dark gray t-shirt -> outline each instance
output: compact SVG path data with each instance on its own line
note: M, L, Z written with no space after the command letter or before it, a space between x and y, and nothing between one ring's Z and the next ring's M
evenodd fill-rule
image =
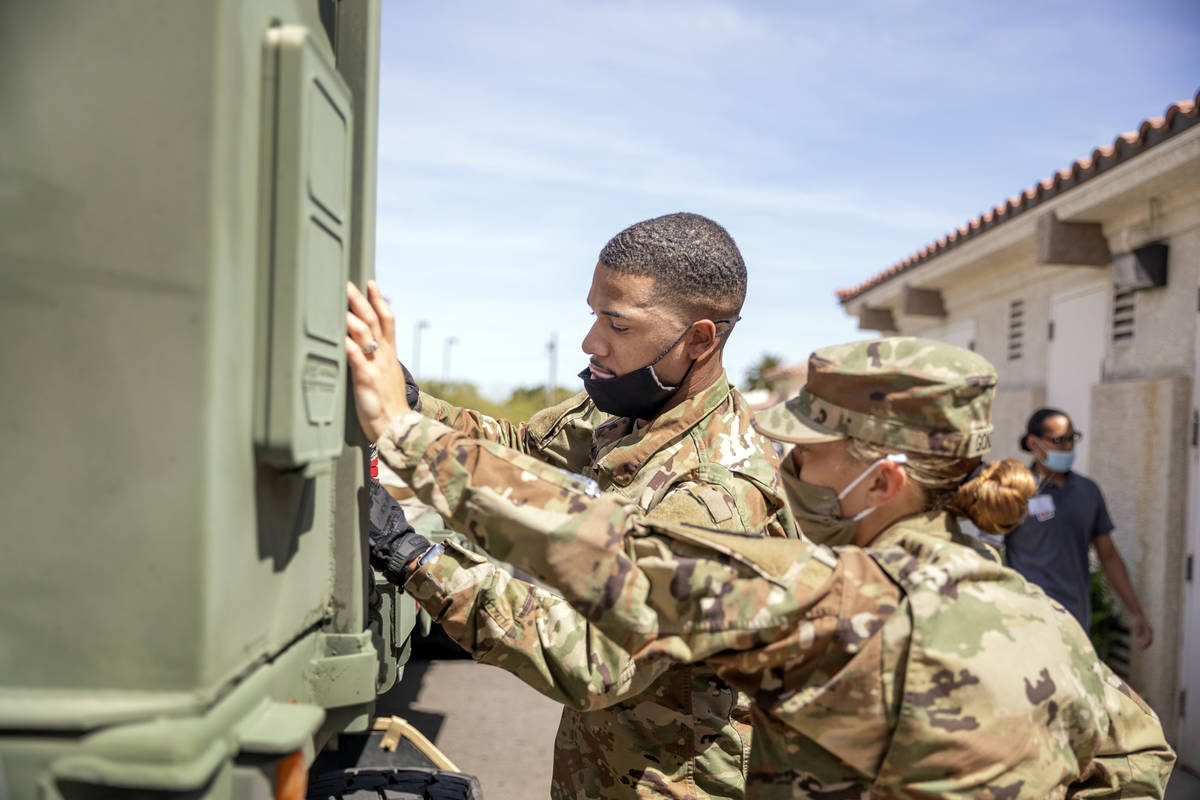
M1030 503L1030 513L1019 526L1005 537L1004 545L1008 564L1059 602L1088 630L1091 614L1088 550L1093 540L1112 531L1113 525L1100 490L1094 481L1070 471L1062 487L1047 479ZM1047 514L1049 501L1053 503L1052 515Z

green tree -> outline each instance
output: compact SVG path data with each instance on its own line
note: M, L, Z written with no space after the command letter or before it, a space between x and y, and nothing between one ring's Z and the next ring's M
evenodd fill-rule
M562 401L574 394L572 390L562 387L556 387L548 404L545 386L517 387L504 402L494 402L483 396L474 384L467 382L447 382L427 380L421 382L421 388L428 393L453 405L478 411L492 417L506 419L513 422L526 421L536 412L546 407Z
M506 418L516 422L526 420L539 410L561 402L575 393L563 387L556 387L553 393L548 396L545 385L539 385L530 387L519 387L512 392L508 400L504 405L507 412Z
M757 363L746 372L746 390L763 389L770 391L774 389L773 381L768 378L765 373L782 365L782 358L774 354L764 354Z
M469 382L451 381L447 382L432 380L425 380L421 382L422 390L452 405L478 411L492 417L505 417L505 404L493 402L482 395L474 384Z

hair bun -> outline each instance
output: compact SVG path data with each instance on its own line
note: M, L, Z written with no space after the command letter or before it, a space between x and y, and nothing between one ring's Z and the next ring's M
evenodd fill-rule
M951 503L952 510L971 519L977 527L988 533L997 534L1007 533L1020 524L1027 514L1027 503L1036 491L1037 484L1029 470L1017 460L1006 459L986 464L977 476L960 486Z

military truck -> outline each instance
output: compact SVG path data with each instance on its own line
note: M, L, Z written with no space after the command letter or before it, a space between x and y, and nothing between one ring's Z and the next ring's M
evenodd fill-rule
M362 285L373 273L379 34L379 0L219 0L207 1L0 2L0 329L3 333L0 594L0 798L190 797L199 798L302 797L317 752L368 736L375 697L401 679L415 613L412 601L371 573L365 557L365 447L348 403L343 342L346 280ZM326 797L368 786L388 797L469 796L477 789L428 769L339 773L319 780Z

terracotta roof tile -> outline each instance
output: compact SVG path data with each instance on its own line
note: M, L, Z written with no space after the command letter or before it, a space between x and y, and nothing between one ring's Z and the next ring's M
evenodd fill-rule
M838 299L844 303L895 276L1049 199L1090 179L1200 122L1200 90L1194 99L1175 103L1168 107L1163 116L1144 120L1135 131L1124 133L1115 138L1112 144L1099 146L1086 158L1077 160L1070 166L1060 170L1052 177L1044 179L1003 203L982 214L855 287L837 290Z

